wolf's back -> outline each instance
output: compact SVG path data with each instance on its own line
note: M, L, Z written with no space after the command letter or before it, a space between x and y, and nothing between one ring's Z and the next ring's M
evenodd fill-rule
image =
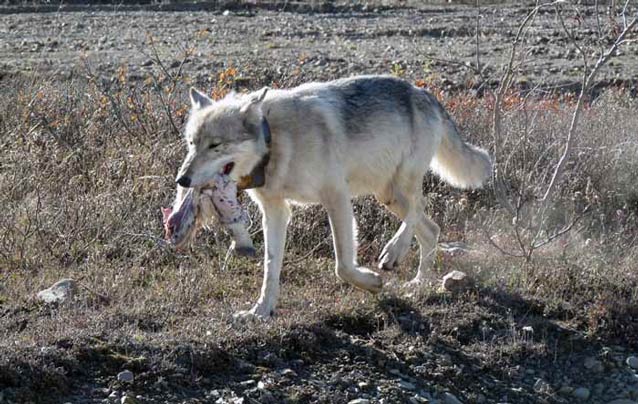
M433 159L431 165L432 170L444 180L454 186L460 188L477 188L481 187L491 174L492 168L492 163L488 153L483 149L464 142L460 136L456 126L449 116L445 115L444 131L441 142Z

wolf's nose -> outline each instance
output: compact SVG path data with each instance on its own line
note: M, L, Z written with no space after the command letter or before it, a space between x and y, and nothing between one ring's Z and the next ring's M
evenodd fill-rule
M186 188L190 187L191 181L191 180L189 177L185 176L180 176L176 181L179 185Z

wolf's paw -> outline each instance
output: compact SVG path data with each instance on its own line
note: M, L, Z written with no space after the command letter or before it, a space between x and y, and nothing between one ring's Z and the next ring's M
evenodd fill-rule
M425 283L424 278L417 275L413 279L409 281L404 283L402 287L408 291L414 291L418 290L423 287Z
M381 253L378 260L379 261L378 268L385 270L391 270L395 269L408 252L410 244L403 241L403 238L395 236L386 244Z
M274 310L270 308L258 305L254 305L250 310L240 311L236 312L233 316L234 320L246 322L251 321L265 321L270 319L274 313Z
M357 267L356 270L358 272L357 277L357 281L354 285L373 293L378 293L382 291L383 285L383 281L381 276L375 272L367 268L363 267Z

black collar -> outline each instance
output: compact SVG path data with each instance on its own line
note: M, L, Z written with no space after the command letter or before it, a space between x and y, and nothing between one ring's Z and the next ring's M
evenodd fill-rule
M262 116L261 126L261 130L264 137L265 142L268 147L270 147L272 138L269 124L266 118Z
M250 174L241 178L238 183L238 189L247 189L263 187L265 184L265 169L270 159L270 149L272 138L270 127L266 118L262 116L261 127L261 134L263 135L265 143L267 147L267 151L260 161L251 172Z

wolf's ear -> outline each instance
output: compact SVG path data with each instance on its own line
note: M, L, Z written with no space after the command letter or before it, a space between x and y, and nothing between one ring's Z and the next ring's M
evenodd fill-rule
M208 97L193 87L191 87L189 93L192 106L195 109L200 109L209 106L213 104L213 100Z
M252 99L252 102L256 102L261 103L264 99L269 89L269 87L263 87L257 95L257 96Z
M261 121L262 113L261 109L261 105L269 89L268 87L265 87L252 97L251 97L250 101L243 106L240 111L244 119L245 124L256 123Z

